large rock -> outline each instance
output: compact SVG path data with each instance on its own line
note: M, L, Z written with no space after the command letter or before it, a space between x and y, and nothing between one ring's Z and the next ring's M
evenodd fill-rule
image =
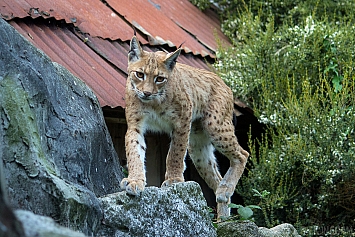
M216 231L213 226L209 214L207 206L200 187L196 182L186 182L173 185L172 187L165 188L149 187L144 190L141 195L136 197L127 195L126 192L114 193L100 198L104 211L104 220L105 225L111 228L111 233L105 233L105 235L112 236L152 236L177 237L182 236L207 237L212 237L216 236Z
M250 221L233 221L229 222L223 222L218 224L217 229L217 233L218 237L265 237L263 234L259 232L258 226L254 223Z
M259 229L262 234L267 237L301 237L296 230L293 225L286 223L284 223L269 229L268 229L264 227L260 227Z
M45 55L32 45L7 23L0 18L0 152L4 165L4 174L11 207L28 210L41 215L50 216L62 225L81 231L88 235L94 234L100 225L103 214L97 196L119 191L119 183L123 176L114 148L103 118L102 111L97 99L93 93L82 81L75 77L64 68L53 62Z
M218 237L301 237L297 232L295 228L290 224L282 224L274 227L270 229L263 227L258 227L254 222L248 221L233 221L229 222L218 223L217 232Z

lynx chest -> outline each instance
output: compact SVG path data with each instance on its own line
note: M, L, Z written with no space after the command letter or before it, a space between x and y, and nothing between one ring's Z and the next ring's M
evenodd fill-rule
M143 111L143 122L144 130L148 131L157 132L161 132L169 134L173 131L174 127L174 123L173 119L174 115L175 114L171 113L173 111L160 111L150 110L147 110Z
M193 112L190 115L190 117L186 115L183 111L177 110L166 109L164 110L143 110L143 125L145 131L160 132L166 133L171 135L172 131L179 127L186 127L190 126L191 121L194 121L200 115Z

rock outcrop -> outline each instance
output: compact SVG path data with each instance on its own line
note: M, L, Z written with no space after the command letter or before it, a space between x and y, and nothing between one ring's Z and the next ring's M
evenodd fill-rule
M55 222L52 218L36 215L29 211L21 210L16 210L15 213L16 216L22 224L23 228L24 228L24 232L22 237L75 237L84 237L86 236L82 233L77 232L61 226Z
M119 162L103 117L101 108L93 92L81 81L60 65L54 63L45 55L32 45L7 23L0 19L0 153L4 168L4 175L7 187L6 191L9 197L9 203L13 208L29 210L40 215L52 217L60 224L81 231L87 235L93 235L101 224L103 212L97 197L119 191L119 183L123 176Z
M172 187L165 188L147 187L142 194L136 197L129 196L124 192L110 194L101 198L100 201L104 210L104 222L106 226L112 228L112 232L104 234L115 236L161 236L168 237L201 236L216 237L216 231L213 226L209 214L206 202L203 196L200 186L194 182L186 182L173 185Z
M301 237L297 232L295 228L290 224L282 224L269 229L264 227L258 227L254 222L248 221L234 221L228 222L219 223L217 229L217 233L218 237Z
M259 231L266 237L285 237L283 236L292 237L301 237L296 230L293 225L286 223L282 224L281 224L269 229L262 227L259 228Z

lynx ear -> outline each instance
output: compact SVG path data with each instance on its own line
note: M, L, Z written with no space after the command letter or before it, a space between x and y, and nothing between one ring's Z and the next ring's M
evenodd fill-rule
M139 42L136 36L133 36L130 42L130 51L128 53L128 61L131 62L135 62L140 60L143 52Z
M173 70L176 63L177 59L180 54L182 49L180 48L179 47L176 51L168 54L167 55L164 61L166 66L168 70L172 71Z

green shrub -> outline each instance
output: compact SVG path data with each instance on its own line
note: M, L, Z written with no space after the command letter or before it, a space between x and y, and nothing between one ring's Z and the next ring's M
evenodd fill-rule
M297 25L286 24L276 27L273 18L269 17L266 23L261 15L255 15L250 11L243 11L234 24L227 27L236 30L232 48L220 49L217 55L219 59L215 66L220 75L232 89L236 95L254 109L260 122L268 125L268 130L261 141L250 141L252 167L236 191L245 198L245 205L259 203L264 212L255 217L259 225L273 226L286 221L304 227L326 225L351 226L355 215L355 200L351 197L355 190L355 185L353 181L355 177L355 77L354 73L355 39L355 29L350 18L335 22L328 19L318 20L311 16L307 17ZM270 194L267 199L260 200L253 195L252 189L267 190Z
M343 86L341 93L335 93L331 84L325 80L321 80L317 90L311 93L312 87L309 81L304 81L303 91L300 96L295 96L291 89L289 96L284 98L282 111L275 108L279 123L277 127L270 126L268 132L269 137L260 142L260 147L258 151L252 146L252 156L253 168L249 171L248 176L243 178L243 185L238 187L238 193L244 197L247 203L257 203L257 198L253 197L252 189L267 189L271 195L259 205L269 213L258 220L270 226L285 222L296 223L303 226L326 224L334 225L337 220L339 226L352 223L355 212L355 201L351 197L355 190L354 179L355 161L354 157L355 151L355 113L354 78L344 77ZM330 101L325 100L324 93L331 97ZM259 160L253 159L258 156Z
M299 95L301 91L303 78L307 77L315 88L319 83L319 78L325 76L339 89L342 75L348 67L352 67L355 50L353 46L355 42L354 34L355 28L351 22L337 23L315 22L310 15L301 25L293 26L286 25L276 31L272 20L265 25L264 31L259 16L255 16L249 12L245 12L238 20L244 23L238 29L238 37L234 39L234 46L226 49L221 49L217 54L219 61L214 65L220 75L232 89L236 95L253 107L261 105L260 111L266 111L265 106L265 95L259 92L270 93L273 101L281 102L286 93L287 85L295 82L294 88Z
M232 41L233 47L225 49L221 47L217 53L218 60L214 65L222 79L231 87L236 96L253 108L259 121L267 125L267 130L262 139L257 141L250 141L251 156L249 162L248 174L243 176L241 184L237 186L237 191L245 200L245 205L256 204L262 208L262 212L253 213L257 224L270 227L285 222L296 224L302 236L354 236L353 222L355 217L355 94L355 50L354 1L312 0L274 0L270 1L244 0L214 0L213 2L220 10L222 22L222 30ZM204 9L210 5L209 0L191 0ZM254 189L271 192L265 197L255 196Z
M328 15L335 21L342 20L353 15L353 10L355 6L355 2L352 0L305 0L236 0L189 0L196 6L203 10L209 7L213 4L219 10L221 18L223 22L222 27L230 32L225 31L225 33L233 38L238 35L231 36L230 33L236 32L234 27L224 27L230 22L232 22L239 17L241 12L249 11L255 15L260 15L262 22L266 22L271 15L275 20L276 26L281 25L285 22L291 22L294 24L298 24L304 20L307 17L311 15L322 18L324 15Z

